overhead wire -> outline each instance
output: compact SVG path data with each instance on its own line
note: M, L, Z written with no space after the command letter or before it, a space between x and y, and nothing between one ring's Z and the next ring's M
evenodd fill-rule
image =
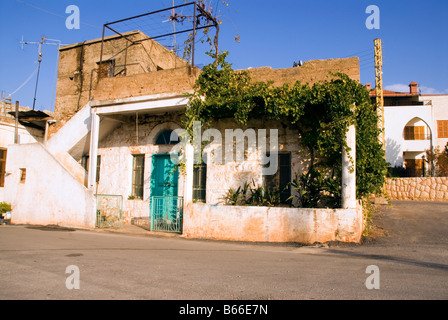
M24 1L20 0L14 0L17 2L23 4L32 8L57 17L65 19L67 18L66 16L55 13L42 8L36 6L28 3ZM102 27L97 26L82 22L79 23L89 27L98 29L102 29Z
M17 89L10 94L11 96L15 94L23 88L33 77L38 70L38 67L36 67L36 68L32 73L25 81L25 82L20 85Z

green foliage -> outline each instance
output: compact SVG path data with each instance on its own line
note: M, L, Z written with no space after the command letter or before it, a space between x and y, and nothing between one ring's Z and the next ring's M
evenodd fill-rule
M230 188L224 198L225 204L234 206L238 205L245 206L263 206L272 207L277 206L281 204L281 197L280 197L282 190L278 189L270 190L266 189L262 186L257 186L254 180L252 183L246 183L236 189Z
M10 204L5 202L1 202L0 205L0 213L4 213L11 212L12 209Z
M209 52L211 57L216 59L216 63L205 66L196 83L195 92L191 97L190 105L186 112L185 127L191 134L194 121L200 121L207 127L222 118L234 118L237 123L244 125L251 119L277 120L289 124L289 128L297 130L298 143L308 152L310 159L308 170L294 181L292 187L296 189L302 206L316 206L325 203L331 203L336 206L340 203L341 190L342 150L348 150L345 137L350 125L357 124L357 159L356 163L357 181L357 195L359 199L374 194L381 193L387 171L387 165L383 148L378 139L380 132L377 125L378 119L375 106L371 102L368 91L363 85L343 74L333 74L333 80L319 82L312 86L298 82L277 87L270 82L252 82L248 73L244 71L234 71L226 59L228 51L217 56ZM235 198L238 190L233 190Z

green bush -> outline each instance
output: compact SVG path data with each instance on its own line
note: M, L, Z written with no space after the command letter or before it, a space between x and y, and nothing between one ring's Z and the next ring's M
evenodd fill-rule
M0 203L0 213L4 213L11 212L12 209L10 204L5 202L1 202L3 203Z

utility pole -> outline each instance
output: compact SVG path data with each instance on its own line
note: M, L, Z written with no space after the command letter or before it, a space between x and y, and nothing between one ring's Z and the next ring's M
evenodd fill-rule
M38 66L38 70L36 82L34 97L33 104L33 111L35 110L35 106L37 95L38 84L40 72L40 70L42 59L42 46L45 40L45 38L43 35L39 44L39 54L38 61L39 65Z
M384 102L383 81L383 73L382 68L383 64L382 51L382 43L381 39L374 39L375 53L375 69L376 91L376 95L377 111L379 118L379 128L381 132L379 139L382 144L385 150L386 145L385 136Z

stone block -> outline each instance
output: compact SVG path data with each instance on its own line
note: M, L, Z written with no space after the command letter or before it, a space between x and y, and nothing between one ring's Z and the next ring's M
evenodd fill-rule
M435 190L431 190L429 194L429 198L432 200L435 200L436 196L436 192Z
M439 200L443 200L445 195L445 193L440 191L437 191L435 197L435 199Z
M420 196L419 198L423 200L429 200L430 196L429 197L429 192L423 191L422 191Z
M419 199L421 195L421 190L420 189L416 189L414 195L416 199Z

